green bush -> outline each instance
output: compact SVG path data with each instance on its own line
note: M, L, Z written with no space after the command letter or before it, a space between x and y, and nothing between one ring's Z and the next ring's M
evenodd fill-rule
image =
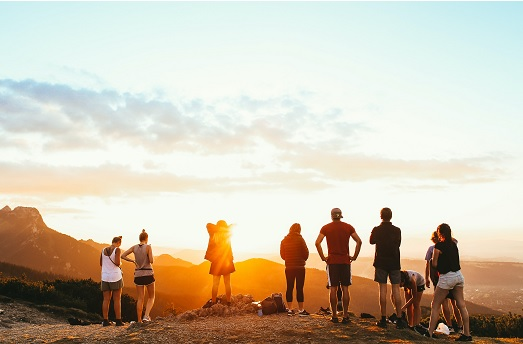
M0 294L13 298L19 299L42 305L45 304L62 307L78 309L87 313L101 314L101 308L103 297L100 288L100 284L91 279L77 280L72 279L68 280L40 281L29 281L25 276L19 277L2 277L0 274ZM122 320L127 321L136 320L136 301L127 294L123 294L121 299L122 303ZM114 319L114 310L111 302L109 318Z
M509 313L501 316L492 316L476 315L470 316L470 328L473 335L486 337L509 338L523 338L523 317L520 315Z

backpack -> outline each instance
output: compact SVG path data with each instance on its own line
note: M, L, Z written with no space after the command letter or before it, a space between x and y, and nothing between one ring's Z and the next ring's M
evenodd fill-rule
M281 293L274 293L272 294L261 301L261 305L262 313L265 315L273 314L281 312L285 312L286 310L285 304L283 302L283 298Z
M286 312L286 306L283 300L283 298L282 293L274 293L271 295L277 306L277 311L278 313L282 312Z

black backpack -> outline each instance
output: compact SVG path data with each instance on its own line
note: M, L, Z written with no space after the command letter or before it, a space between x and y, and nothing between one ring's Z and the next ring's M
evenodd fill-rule
M262 313L265 315L273 314L277 313L284 312L286 311L286 307L283 301L283 297L281 293L274 293L267 297L263 300L261 302Z

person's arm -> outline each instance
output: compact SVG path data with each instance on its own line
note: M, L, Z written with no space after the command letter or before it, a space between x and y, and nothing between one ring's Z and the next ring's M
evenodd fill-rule
M308 259L309 255L309 251L304 239L302 237L303 246L304 260L306 261Z
M284 247L285 245L283 240L282 239L280 246L280 256L285 262L285 247Z
M100 255L100 266L102 266L102 252Z
M427 288L430 288L430 261L428 260L426 260L425 273L425 284Z
M416 297L418 292L417 293L417 288L416 281L414 277L415 276L411 276L410 281L410 290L411 298L406 302L402 308L402 310L405 310L406 309L412 304Z
M374 228L371 233L369 241L371 245L376 244L376 239L375 228Z
M317 238L315 242L315 245L317 249L319 255L322 260L326 262L328 257L325 257L321 244L325 236L321 233L320 233Z
M127 257L130 253L132 253L134 249L134 246L133 246L127 250L123 253L121 255L121 259L131 262L136 264L135 260L133 260Z
M435 268L437 268L439 255L441 254L441 252L440 250L435 248L433 254L432 262L432 266Z
M153 264L154 260L154 255L153 257L152 249L151 245L147 245L146 247L149 260L150 264Z
M114 250L116 250L115 255L115 265L120 266L121 264L121 251L119 247L118 247Z
M353 232L351 235L352 238L356 241L356 245L354 255L350 257L351 262L352 261L355 261L357 258L360 252L362 244L362 241L356 232Z

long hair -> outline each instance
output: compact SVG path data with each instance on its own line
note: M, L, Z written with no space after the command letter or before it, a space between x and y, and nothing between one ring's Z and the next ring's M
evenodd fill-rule
M142 229L142 231L139 236L140 243L142 241L144 241L148 239L148 233L144 230L146 229Z
M445 223L441 223L437 228L438 234L440 238L440 241L443 241L452 240L452 233L451 229L449 225Z

